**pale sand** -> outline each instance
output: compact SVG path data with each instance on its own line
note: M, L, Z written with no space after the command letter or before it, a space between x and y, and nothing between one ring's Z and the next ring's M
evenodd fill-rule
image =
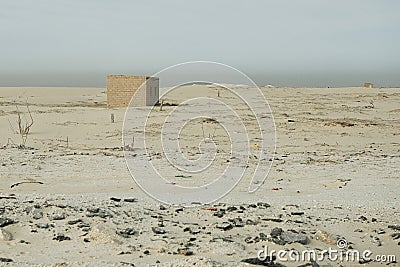
M84 207L88 206L113 207L113 202L108 200L110 196L135 197L139 201L119 208L136 211L134 218L147 217L158 210L158 204L140 190L130 175L120 149L124 109L107 109L105 88L0 88L0 145L9 145L0 150L0 195L16 194L17 200L2 199L0 204L6 208L4 216L11 217L21 222L4 227L14 235L14 241L0 241L0 257L6 257L22 264L40 263L51 264L58 262L91 262L95 265L116 264L131 262L141 266L159 261L163 264L182 261L182 266L198 261L204 264L210 259L234 267L241 259L255 257L258 249L263 248L264 242L248 244L243 241L244 237L257 235L260 231L269 234L270 227L277 226L287 229L302 229L311 237L314 230L322 229L332 234L345 236L359 250L370 248L374 253L396 254L399 261L399 240L393 240L388 225L400 224L399 196L400 188L399 172L400 138L400 88L261 88L268 100L274 116L277 130L276 157L269 175L263 186L254 194L247 194L248 183L244 182L218 202L232 204L264 202L272 204L270 210L246 211L246 215L240 214L234 215L249 218L284 216L284 223L265 222L268 226L248 226L221 233L231 235L237 242L229 243L207 244L211 237L205 233L199 236L193 256L172 255L166 252L175 252L180 241L189 239L176 232L170 222L166 227L170 238L175 235L177 241L165 246L164 241L151 242L145 233L153 234L147 223L135 223L130 226L144 233L138 237L129 239L119 238L122 243L112 241L119 224L115 224L109 219L90 222L93 229L96 224L100 230L91 230L92 243L83 242L79 228L70 230L72 240L60 242L52 240L53 232L65 232L67 219L54 222L55 228L47 233L30 233L35 223L49 219L32 220L30 215L21 211L30 204L22 201L32 199L43 205L44 200ZM20 103L28 102L35 122L26 144L35 150L20 150L12 147L9 138L17 145L21 142L19 135L11 132L17 130L14 100ZM194 208L174 216L174 208L170 208L171 213L164 215L171 220L193 222L212 228L214 222L226 221ZM293 223L288 208L281 210L287 204L297 204L308 216L302 217L304 224L298 225ZM187 133L189 141L198 138L198 129L194 128ZM376 246L371 240L370 235L379 237L383 241L383 246ZM108 241L97 242L93 235L104 235ZM362 214L368 218L368 223L355 222ZM321 247L320 241L312 240L311 247ZM26 183L10 188L13 184L25 181L44 183ZM167 98L171 102L180 102L178 96ZM50 205L44 212L50 213L57 209ZM132 254L118 255L118 253L130 249ZM115 123L110 122L111 113L115 114ZM199 221L199 212L208 222ZM301 244L285 246L301 249ZM377 235L378 228L383 228L385 233ZM174 107L164 107L164 114ZM361 228L363 233L354 233L356 228ZM22 239L31 244L18 243ZM26 111L25 106L20 106L20 111ZM142 254L148 248L150 255ZM368 266L381 266L370 262ZM208 94L216 94L210 88ZM374 216L378 222L370 222ZM216 234L214 227L210 235ZM128 245L135 246L135 251ZM158 223L154 220L151 225Z

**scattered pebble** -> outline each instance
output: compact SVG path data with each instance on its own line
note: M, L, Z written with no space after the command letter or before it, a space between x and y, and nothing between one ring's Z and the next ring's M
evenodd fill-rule
M66 237L63 233L59 233L52 239L55 240L56 240L60 242L68 240L71 240L71 238L67 236Z
M285 231L281 233L280 238L283 241L290 244L291 243L299 243L305 245L309 243L310 242L309 238L305 235L303 234L299 234L286 231Z
M136 202L139 201L135 198L126 198L122 201L130 203Z
M194 254L193 251L192 252L189 248L185 247L183 248L178 248L177 251L178 254L186 256L190 256Z
M13 219L5 217L0 217L0 227L4 227L15 223L15 221Z
M139 233L132 228L125 228L127 229L120 230L119 229L116 233L121 236L125 238L128 238L134 235L136 235Z
M152 227L152 229L153 233L158 234L165 234L166 232L165 230L159 227Z
M223 223L218 224L217 223L216 228L221 229L225 231L229 230L233 228L233 225L231 223L227 222L223 222Z

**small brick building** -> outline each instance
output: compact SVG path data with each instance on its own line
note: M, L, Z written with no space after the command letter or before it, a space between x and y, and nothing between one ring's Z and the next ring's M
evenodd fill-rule
M369 88L373 88L375 86L371 83L365 83L364 82L363 87Z
M135 96L132 100L131 106L140 107L147 106L151 106L157 103L159 99L159 78L155 77L139 76L117 75L107 75L107 104L109 108L119 108L128 107L132 97Z

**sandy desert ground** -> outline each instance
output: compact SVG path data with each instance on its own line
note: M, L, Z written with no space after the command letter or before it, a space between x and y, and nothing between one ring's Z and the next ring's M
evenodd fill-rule
M276 123L276 154L269 176L259 190L252 194L247 193L248 182L241 183L229 194L215 203L195 208L184 208L160 204L144 193L133 180L125 163L121 138L125 109L107 109L105 88L3 88L0 94L0 264L16 266L291 266L398 266L400 259L400 88L261 88L271 107ZM303 251L307 249L321 251L330 247L337 248L337 239L347 240L347 250L372 250L371 262L365 260L350 262L330 261L326 258L318 262L257 261L257 252L265 248ZM22 142L17 130L17 108L27 116L26 101L29 106L34 122L24 148L18 147ZM183 136L189 150L198 143L199 130L195 123ZM154 109L155 122L175 107L166 105L163 110ZM200 182L173 175L174 182L182 183ZM178 103L181 97L178 93L167 98L170 103ZM163 159L162 151L154 149L153 160ZM386 261L378 262L376 255L388 256ZM215 89L206 88L204 93L215 95ZM113 124L110 119L111 113L116 118ZM200 89L193 87L192 95ZM222 93L221 98L229 96Z

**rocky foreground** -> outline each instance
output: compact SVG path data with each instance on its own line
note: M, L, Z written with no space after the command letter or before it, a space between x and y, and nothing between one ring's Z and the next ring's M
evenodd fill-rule
M174 207L160 204L147 204L143 201L130 197L57 196L28 195L24 196L2 196L0 200L0 263L21 266L29 265L48 266L175 266L368 266L397 266L396 258L391 258L379 264L375 259L375 255L380 254L400 256L400 219L397 209L391 208L367 209L361 206L325 205L273 205L263 202L238 205L218 204L193 208ZM331 261L326 257L321 261L284 261L271 257L260 258L259 250L264 250L266 245L268 249L292 251L338 249L344 256L346 251L356 249L361 251L368 249L372 251L371 259L361 259L349 262ZM343 245L343 249L337 248Z

